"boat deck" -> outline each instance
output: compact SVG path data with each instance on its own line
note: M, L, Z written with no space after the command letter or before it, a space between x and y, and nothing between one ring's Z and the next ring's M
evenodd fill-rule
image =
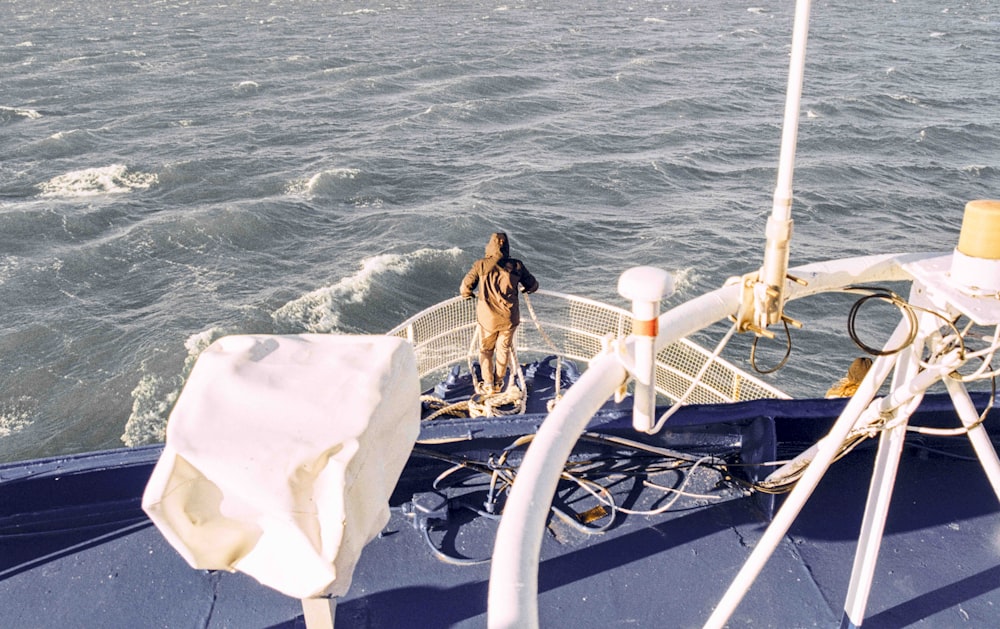
M32 505L32 513L0 513L0 627L304 627L300 603L261 585L243 574L192 570L143 515L138 500L160 449L152 447L50 460L0 468L0 505ZM648 626L699 627L706 620L768 524L768 505L708 464L688 471L685 493L669 511L655 516L620 514L612 521L575 487L560 488L556 503L581 516L574 525L552 516L543 545L539 574L539 610L541 627ZM916 439L904 450L864 627L995 626L1000 619L1000 506L966 439ZM435 491L430 483L449 463L416 455L393 499L392 519L381 536L365 547L349 594L337 602L336 627L485 627L489 564L458 565L490 556L497 522L482 511L488 486L482 474L453 475ZM731 619L729 627L838 627L875 453L872 441L833 465ZM771 400L726 406L738 431L759 417L777 420L779 443L811 438L843 406L841 400L799 402ZM642 486L641 479L678 487L681 476L665 465L646 475L633 473L642 462L619 459L614 470L621 478L607 484L618 505L636 510L663 505L665 496ZM913 422L936 422L947 401L930 395ZM463 451L460 441L435 456L479 458L491 445L476 440L475 451ZM675 417L682 423L721 412L721 407L691 407ZM607 444L584 444L579 460L595 461ZM606 419L594 428L611 435L616 428ZM601 533L585 532L584 526L609 528Z

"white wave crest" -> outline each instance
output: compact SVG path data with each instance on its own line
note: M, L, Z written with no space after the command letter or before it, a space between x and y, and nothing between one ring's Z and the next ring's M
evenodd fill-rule
M125 165L116 164L110 166L73 171L56 177L37 186L43 197L86 197L110 194L120 194L139 189L147 189L158 182L158 176L154 174L130 171Z
M247 80L241 82L234 86L234 91L238 94L256 94L260 89L260 85L256 82L251 80Z
M133 403L132 410L120 439L128 447L134 447L162 442L165 438L166 425L170 411L173 407L190 372L200 354L216 339L226 334L225 330L215 327L190 336L184 343L187 352L182 373L178 377L166 378L153 374L144 374L132 392Z
M904 94L890 94L889 97L894 100L914 105L919 105L920 103L919 99L910 95Z
M322 191L337 187L340 182L355 180L361 171L351 168L336 168L322 171L307 179L298 179L290 182L286 188L286 194L310 198Z
M693 287L698 278L697 273L694 267L687 267L689 268L679 269L672 273L676 293L684 293Z
M314 333L327 333L337 331L340 325L341 307L345 304L362 302L379 276L389 273L399 275L405 274L415 263L443 254L456 257L462 254L459 248L443 250L424 248L409 254L383 254L364 259L358 272L341 280L334 285L318 289L287 303L272 314L275 330L288 332L303 331Z
M42 117L42 114L37 111L32 109L12 107L0 106L0 114L4 114L6 116L17 116L32 119L38 119Z

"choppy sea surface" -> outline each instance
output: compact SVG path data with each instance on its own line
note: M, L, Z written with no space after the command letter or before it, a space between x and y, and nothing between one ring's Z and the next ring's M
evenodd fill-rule
M454 295L463 274L495 230L509 233L513 250L548 289L626 305L616 292L617 275L631 266L649 263L671 271L679 284L672 306L759 267L775 183L794 2L720 0L495 2L228 0L4 0L0 13L0 461L156 442L193 359L215 338L230 333L381 333L431 304ZM814 2L795 175L793 264L884 252L952 250L966 200L1000 197L1000 2L974 0ZM822 354L844 366L854 351L842 332L847 305L830 301L790 313L806 320L788 367L793 394L825 387L832 376L806 367L807 358ZM830 323L811 323L822 310L836 311Z

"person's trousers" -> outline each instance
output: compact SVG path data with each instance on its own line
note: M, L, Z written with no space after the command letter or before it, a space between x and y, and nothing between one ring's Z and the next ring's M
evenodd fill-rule
M502 386L507 370L512 347L515 328L504 330L489 331L480 326L480 365L484 384L492 387L496 384Z

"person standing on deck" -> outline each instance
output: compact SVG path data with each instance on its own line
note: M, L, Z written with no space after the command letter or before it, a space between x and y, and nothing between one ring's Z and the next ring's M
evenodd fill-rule
M538 284L521 260L509 257L509 243L505 232L493 233L485 249L485 257L476 261L462 281L460 291L462 297L471 298L476 296L475 289L479 287L476 311L480 338L480 363L485 395L500 391L506 373L515 330L520 323L518 285L522 286L525 293L536 292ZM494 354L498 347L500 352L496 354L494 367Z

